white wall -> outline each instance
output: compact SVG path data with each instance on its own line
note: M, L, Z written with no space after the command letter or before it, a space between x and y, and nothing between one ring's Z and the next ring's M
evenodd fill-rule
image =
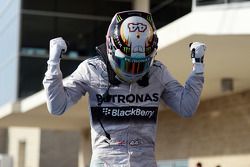
M27 167L39 167L40 147L40 134L41 132L39 128L26 128L14 127L10 127L8 131L9 142L8 145L8 154L13 157L13 163L14 163L13 167L20 167L18 166L19 160L19 155L18 157L19 151L19 143L21 142L25 142L25 155L22 155L25 157L24 162L24 166Z
M250 24L249 20L250 12L250 7L235 8L231 8L227 8L214 10L197 10L186 15L176 20L162 28L157 31L158 37L166 37L159 39L159 49L162 49L189 36L196 34L211 35L250 35Z
M216 167L216 165L220 165L222 167L249 167L250 165L250 154L241 154L237 155L231 155L217 156L205 157L201 157L191 158L189 161L189 167L195 167L195 165L197 162L201 162L204 167Z

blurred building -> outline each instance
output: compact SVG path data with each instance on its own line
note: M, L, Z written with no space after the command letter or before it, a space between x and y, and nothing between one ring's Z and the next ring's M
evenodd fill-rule
M201 103L196 115L190 119L182 119L163 105L160 108L159 124L156 151L157 159L160 167L193 167L199 160L204 166L241 167L248 167L250 163L250 105L250 75L249 58L250 25L247 21L250 15L250 0L244 0L139 0L77 0L73 1L67 0L0 0L0 58L0 127L0 152L12 156L14 167L49 167L88 166L91 154L90 144L89 123L86 97L82 98L77 105L73 106L70 111L59 117L49 115L46 107L42 81L47 65L49 40L58 36L62 36L70 42L69 50L63 58L61 65L62 72L65 77L74 71L80 62L87 58L96 55L94 47L105 42L105 35L112 16L119 11L133 9L149 11L153 14L159 37L159 50L157 58L162 61L179 81L184 84L192 68L188 46L189 42L198 41L205 42L208 46L205 59L206 67L206 80Z

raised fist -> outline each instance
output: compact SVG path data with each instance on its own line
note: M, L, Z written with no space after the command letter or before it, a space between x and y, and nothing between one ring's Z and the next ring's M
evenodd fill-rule
M204 56L206 48L206 45L204 43L198 42L193 42L195 43L190 43L190 49L191 53L192 63L203 63Z
M67 51L67 45L65 41L62 37L58 37L58 38L51 39L50 42L49 59L48 63L49 62L51 64L58 64L60 61L61 55Z
M204 43L198 42L192 42L194 43L190 43L189 48L190 46L191 55L193 66L193 70L196 74L200 74L204 73L204 63L203 65L204 60L204 56L206 48L206 45Z

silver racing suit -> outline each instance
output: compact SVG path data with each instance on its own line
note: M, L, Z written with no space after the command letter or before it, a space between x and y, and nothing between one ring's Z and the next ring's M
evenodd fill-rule
M49 112L56 115L61 115L67 109L74 104L83 96L88 92L89 96L89 108L91 128L91 133L93 156L92 154L91 166L128 167L157 167L154 154L158 109L161 99L175 112L184 117L189 117L196 111L198 104L204 80L203 75L192 72L187 81L184 87L175 79L170 74L164 65L158 61L154 62L148 74L148 86L141 86L137 83L126 83L122 82L118 85L113 85L109 82L106 64L99 56L84 60L73 73L62 83L62 74L58 64L49 65L43 81L44 86L47 96L47 103Z

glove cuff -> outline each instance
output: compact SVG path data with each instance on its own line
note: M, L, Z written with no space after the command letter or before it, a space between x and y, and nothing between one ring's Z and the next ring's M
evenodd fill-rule
M56 60L52 59L49 59L47 62L48 65L56 65L60 64L60 58Z
M201 58L192 58L192 62L193 64L196 63L203 63L204 57L203 55Z
M193 72L196 74L203 74L204 72L204 64L202 63L194 63L193 66Z
M48 65L47 70L48 71L44 74L47 76L57 75L61 75L60 64L58 63L52 64L54 63L49 60L47 62Z

